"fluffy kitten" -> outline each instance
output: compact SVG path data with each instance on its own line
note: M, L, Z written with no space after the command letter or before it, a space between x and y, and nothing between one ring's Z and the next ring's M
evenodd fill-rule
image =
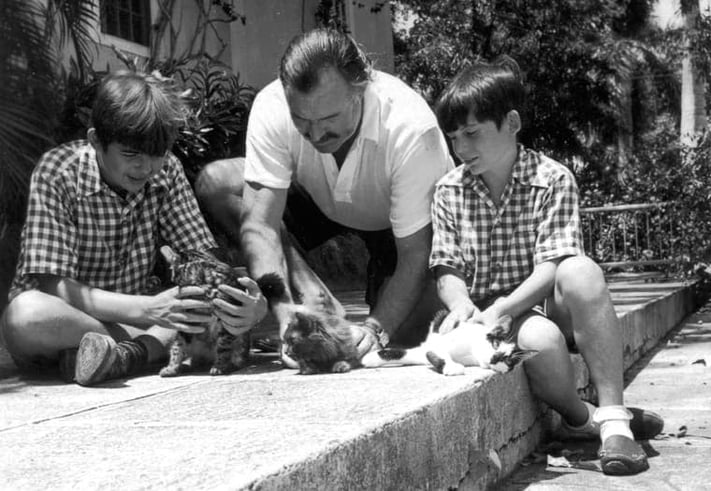
M292 305L292 317L284 334L282 342L285 343L285 353L299 364L299 373L303 374L326 373L343 373L360 366L357 353L356 344L352 337L351 325L346 319L340 316L316 311L304 305ZM263 293L271 305L285 301L285 286L283 280L277 274L269 274L259 279L259 283Z
M440 373L447 375L462 375L466 366L477 366L500 372L508 372L518 363L533 356L536 352L528 350L521 350L515 343L515 333L511 333L512 319L509 315L503 316L491 327L475 322L461 322L452 330L442 335L436 331L446 316L448 311L441 311L435 317L430 326L430 333L425 341L420 345L411 349L389 348L368 353L360 361L365 368L373 368L385 366L416 365L431 365Z
M160 372L160 376L165 377L176 376L184 372L188 367L192 369L211 364L210 375L223 375L246 366L249 360L250 337L249 332L236 336L224 329L220 320L214 316L212 320L203 333L193 334L179 332L169 351L169 362ZM233 301L216 289L221 283L241 289L244 288L236 281L245 275L240 269L232 267L217 258L221 251L214 249L208 252L198 251L187 251L175 255L170 248L161 248L161 251L171 265L172 282L179 286L200 286L204 288L208 299L221 298L227 301Z

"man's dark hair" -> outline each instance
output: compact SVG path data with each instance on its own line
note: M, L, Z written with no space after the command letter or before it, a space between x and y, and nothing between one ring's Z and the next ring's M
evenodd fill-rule
M99 141L104 148L113 142L125 145L136 151L153 156L163 156L172 146L178 134L179 129L184 120L184 106L180 97L170 81L157 74L147 74L124 70L108 74L101 82L92 110L92 123Z
M325 68L330 67L337 69L347 82L354 86L363 86L371 79L372 64L367 56L351 37L333 29L319 28L302 34L294 38L290 43L281 59L279 76L285 89L308 93L318 84L320 72Z
M526 96L525 89L521 80L519 67L512 58L505 56L492 63L477 63L469 66L460 71L441 95L435 107L435 111L441 128L446 132L455 131L458 127L466 125L467 119L470 113L480 122L493 121L499 129L507 114L514 109L523 114Z

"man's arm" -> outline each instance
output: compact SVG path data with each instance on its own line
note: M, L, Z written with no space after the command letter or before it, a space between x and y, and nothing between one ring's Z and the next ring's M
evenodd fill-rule
M290 304L292 299L288 286L288 272L280 234L281 222L285 207L288 190L265 187L254 183L246 182L243 193L243 211L241 219L240 240L242 251L246 259L249 272L252 278L258 278L268 273L277 273L284 281L287 286L287 297ZM288 320L288 312L279 305L272 305L273 312L280 324L280 335Z
M411 312L422 294L427 276L427 270L432 237L432 228L429 224L409 236L395 239L397 254L397 262L395 270L392 276L382 292L378 292L380 296L376 307L366 322L376 322L388 335L392 335Z

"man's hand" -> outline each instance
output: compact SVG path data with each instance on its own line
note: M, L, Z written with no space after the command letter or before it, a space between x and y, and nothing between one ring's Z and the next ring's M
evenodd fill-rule
M256 282L250 278L244 277L238 280L241 285L245 287L246 291L223 284L218 287L220 292L231 298L234 302L217 298L212 301L215 307L214 314L221 320L226 330L234 335L243 334L251 329L267 315L267 301Z
M153 296L143 297L148 300L143 307L144 317L154 324L188 333L202 333L212 317L212 308L210 303L204 299L205 292L203 288L194 286L180 288L176 286Z
M375 320L368 319L361 324L353 324L351 328L353 339L356 345L359 359L369 352L382 349L389 343L389 337Z

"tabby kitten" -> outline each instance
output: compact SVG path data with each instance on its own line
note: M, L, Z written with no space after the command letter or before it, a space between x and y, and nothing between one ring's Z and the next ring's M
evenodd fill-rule
M448 312L440 311L433 320L430 326L430 333L425 341L418 346L410 349L390 348L367 353L360 362L367 368L408 365L432 365L436 371L445 375L463 375L465 366L478 366L502 373L510 371L516 364L535 355L536 351L520 349L515 342L515 335L512 331L512 317L507 315L501 316L493 326L486 326L480 323L471 321L461 322L452 330L444 334L436 332Z
M194 369L211 364L210 375L223 375L246 366L249 361L250 335L248 332L235 336L225 329L218 317L214 317L203 333L192 334L179 332L169 351L169 362L160 372L160 376L165 377L177 376L189 368ZM171 249L163 247L161 251L171 265L172 282L179 286L200 286L204 288L208 299L221 298L227 301L234 301L217 290L221 283L237 288L243 289L237 280L245 275L237 268L233 268L215 256L221 252L217 249L213 249L208 252L198 251L186 251L175 255Z

